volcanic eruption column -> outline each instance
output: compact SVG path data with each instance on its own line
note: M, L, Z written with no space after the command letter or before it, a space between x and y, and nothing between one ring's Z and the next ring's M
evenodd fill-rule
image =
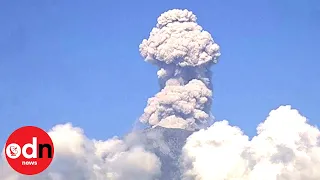
M158 18L158 22L155 28L153 28L148 39L144 39L139 47L141 55L145 58L145 61L149 62L159 67L158 75L161 91L151 98L149 98L147 106L144 110L144 114L141 116L140 121L148 124L154 127L159 126L170 128L180 128L193 130L207 125L211 118L210 113L212 97L211 76L210 67L217 62L220 55L219 46L215 43L210 34L197 24L195 15L191 12L187 10L172 9L164 13Z
M210 110L212 94L210 72L209 68L216 63L220 55L219 47L213 40L210 34L197 25L195 16L192 12L185 10L169 10L161 15L156 26L151 32L148 40L144 40L140 46L140 51L145 60L154 64L160 68L158 74L161 90L158 94L148 100L148 104L140 120L152 126L161 126L169 128L196 129L202 126L207 127L196 132L189 136L183 148L181 159L181 166L184 172L180 179L187 180L284 180L292 179L297 180L313 180L320 179L319 169L320 165L320 132L318 128L308 124L307 119L289 106L283 106L271 111L267 119L257 127L257 135L251 139L247 136L237 127L232 126L226 121L215 122L211 127L207 126L210 119Z

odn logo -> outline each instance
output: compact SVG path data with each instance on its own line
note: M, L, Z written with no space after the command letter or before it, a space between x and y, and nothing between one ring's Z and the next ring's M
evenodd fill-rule
M7 141L5 146L5 150L6 158L9 164L13 169L19 173L26 175L33 175L38 174L48 168L51 163L54 156L54 146L51 138L45 131L40 128L33 126L24 126L14 131L9 137Z

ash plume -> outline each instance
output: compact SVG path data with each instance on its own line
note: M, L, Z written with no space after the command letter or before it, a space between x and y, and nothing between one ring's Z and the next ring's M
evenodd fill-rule
M148 124L154 127L159 126L170 128L195 129L207 124L210 120L210 114L212 97L211 76L210 67L217 62L220 55L220 51L219 45L215 43L210 34L197 24L196 17L191 11L185 10L174 9L161 14L156 25L152 30L148 39L144 39L139 47L141 55L145 58L145 61L156 65L159 69L157 73L159 80L161 91L151 98L149 98L147 106L144 110L144 114L141 116L140 121Z

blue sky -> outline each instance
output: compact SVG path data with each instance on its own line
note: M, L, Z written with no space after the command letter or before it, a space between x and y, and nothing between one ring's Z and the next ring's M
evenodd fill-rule
M26 125L35 125L47 130L56 124L70 122L84 129L89 138L105 139L115 135L122 135L130 131L134 123L142 113L148 98L152 96L159 90L156 73L156 67L144 62L139 53L138 47L143 38L147 38L159 15L163 12L173 8L187 8L197 15L199 24L206 30L210 32L215 40L221 47L222 54L219 64L213 68L214 98L213 113L218 120L228 119L232 125L238 125L247 135L254 136L258 124L263 121L271 110L281 105L290 104L310 119L310 124L320 124L320 95L320 72L319 68L320 32L320 2L316 0L266 0L256 1L252 0L242 1L235 0L187 1L183 0L143 1L139 0L131 1L107 1L103 0L89 1L80 0L76 1L48 0L22 1L13 0L9 1L0 1L0 103L0 142L4 143L9 134L16 128Z

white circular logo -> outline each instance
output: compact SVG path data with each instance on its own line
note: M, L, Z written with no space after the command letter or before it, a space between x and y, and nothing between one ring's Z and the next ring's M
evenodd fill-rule
M21 149L19 145L15 143L13 143L9 144L6 148L6 154L9 158L14 159L18 158L21 154Z

